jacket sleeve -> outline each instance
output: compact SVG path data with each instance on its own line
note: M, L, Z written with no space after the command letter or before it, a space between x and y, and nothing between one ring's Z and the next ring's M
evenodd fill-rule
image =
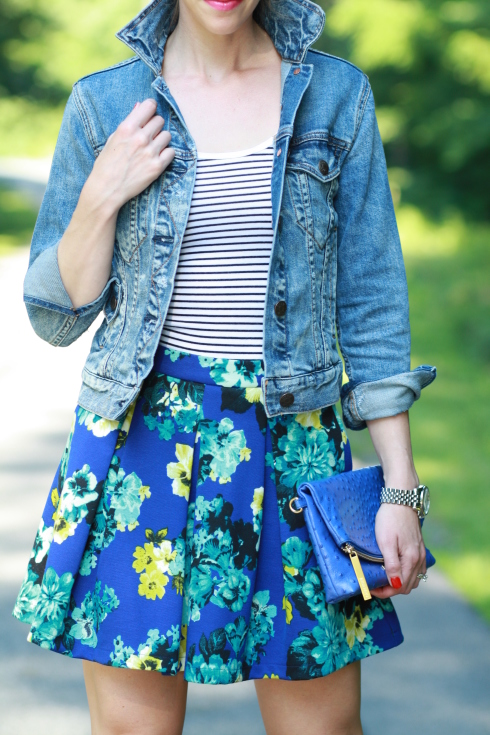
M92 169L95 159L94 149L87 134L88 124L76 84L66 106L56 146L48 182L34 230L30 251L29 266L24 282L24 299L31 324L36 334L49 343L58 346L70 345L89 327L103 307L112 278L106 285L99 297L92 302L75 309L63 284L58 266L57 251L59 242L68 226L79 199L82 188Z
M342 387L342 407L345 425L353 430L365 428L367 420L395 415L407 410L420 395L422 388L432 382L437 374L435 368L425 365L410 371L410 331L406 275L388 179L384 152L377 124L372 91L366 79L359 110L356 135L341 170L336 205L338 215L337 334L349 382Z

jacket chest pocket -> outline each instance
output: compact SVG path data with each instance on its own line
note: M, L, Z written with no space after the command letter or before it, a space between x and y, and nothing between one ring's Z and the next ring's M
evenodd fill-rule
M337 192L340 169L340 150L328 141L317 139L310 139L295 143L294 138L288 153L286 168L286 178L297 223L314 241L319 249L323 249L337 226L337 216L333 204L333 200Z
M148 213L149 187L139 195L130 200L120 209L117 221L116 236L116 244L122 257L125 262L129 263L148 235Z

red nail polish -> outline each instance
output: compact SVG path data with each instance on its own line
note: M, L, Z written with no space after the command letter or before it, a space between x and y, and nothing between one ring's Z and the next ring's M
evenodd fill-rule
M136 102L133 108L133 110L137 108L136 107L141 103L137 102Z
M393 588L398 589L400 589L402 586L402 582L400 578L398 577L394 577L390 580Z

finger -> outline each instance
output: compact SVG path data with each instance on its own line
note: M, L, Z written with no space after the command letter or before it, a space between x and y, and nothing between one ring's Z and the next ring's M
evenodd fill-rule
M132 122L135 126L144 127L150 119L154 117L157 106L156 100L149 98L139 103L137 103L129 115L127 119Z
M142 127L142 132L146 135L149 142L151 142L162 130L165 121L161 116L155 115L148 121L146 125Z
M385 570L391 587L395 590L400 591L403 585L403 581L404 577L402 572L402 568L399 557L397 540L393 539L387 548L381 549L383 554Z
M416 589L419 584L419 580L417 576L422 570L424 562L421 546L411 547L403 554L402 565L403 572L407 581L403 593L408 594L412 589Z
M169 145L171 138L171 134L167 131L162 131L152 140L151 145L152 149L159 155L163 150L165 148Z
M370 590L372 596L382 599L386 599L395 596L399 594L399 591L395 589L390 585L386 585L384 586Z
M167 147L162 150L159 156L162 163L164 169L168 167L175 155L175 151L172 147Z

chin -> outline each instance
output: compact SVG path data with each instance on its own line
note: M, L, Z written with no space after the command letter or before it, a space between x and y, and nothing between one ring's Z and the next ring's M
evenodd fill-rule
M228 2L220 2L220 0L179 0L181 10L185 8L185 12L189 13L195 21L209 32L218 35L227 35L236 32L250 17L258 4L259 0L228 0Z

